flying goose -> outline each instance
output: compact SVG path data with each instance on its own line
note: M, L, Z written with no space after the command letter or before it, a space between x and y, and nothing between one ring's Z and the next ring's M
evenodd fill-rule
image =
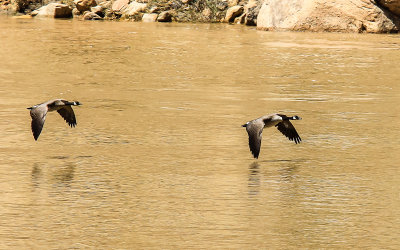
M68 123L70 127L75 127L77 123L74 112L71 106L77 106L82 104L76 100L72 102L60 99L55 99L39 104L33 106L26 109L30 109L30 113L32 120L31 124L31 128L33 133L34 139L37 140L42 130L46 117L47 113L56 110L64 119Z
M289 117L285 115L273 113L273 114L266 115L248 122L241 127L245 127L249 137L249 146L254 158L258 158L260 150L262 137L262 132L264 128L275 126L278 130L290 140L295 142L296 144L301 142L301 139L296 130L290 121L291 120L301 120L300 116L293 116Z

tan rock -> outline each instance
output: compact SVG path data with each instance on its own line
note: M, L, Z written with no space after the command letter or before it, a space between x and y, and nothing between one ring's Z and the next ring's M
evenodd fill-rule
M73 8L72 13L73 16L76 17L82 14L77 8Z
M85 20L100 20L103 18L95 13L87 11L87 12L84 13L83 18Z
M240 16L235 18L234 21L235 24L243 24L245 22L245 18L246 16L247 15L243 14Z
M112 8L111 8L113 12L118 12L122 11L128 6L129 2L129 0L117 0L112 4Z
M100 3L99 2L99 6L101 6L104 10L111 9L112 5L112 2L110 1L105 1Z
M219 11L223 11L224 10L228 7L228 3L223 1L217 1L216 6L216 7Z
M130 16L132 16L140 12L144 12L147 6L147 4L145 3L141 3L134 1L133 1L124 9L122 13L125 15Z
M157 20L159 22L171 22L172 20L172 16L170 12L168 11L164 11L162 12L158 15Z
M103 7L99 5L98 5L94 7L92 7L91 6L90 11L100 16L104 16L103 10L104 11Z
M145 14L144 14L142 18L142 22L156 22L158 15L158 14L153 13L149 14L147 13Z
M225 18L225 22L233 22L235 19L236 17L241 16L244 10L243 6L238 5L236 6L231 7L227 10Z
M211 8L206 7L202 12L202 15L208 18L210 18L212 13L210 9Z
M159 7L157 6L152 7L149 11L149 13L157 13L159 11Z
M90 10L90 8L96 6L97 4L95 0L75 0L74 3L77 9L82 13L86 11Z
M244 7L244 11L245 15L244 20L244 24L250 26L256 26L258 13L261 7L261 2L260 2L256 0L250 0Z
M384 11L374 4L373 1L365 0L265 0L261 8L257 18L257 28L265 30L296 30L323 31L346 32L370 32L374 33L393 32L398 30L399 20L391 20L385 15Z
M249 1L244 7L245 11L246 10L250 8L256 7L258 5L258 1L256 0L249 0Z
M228 3L228 7L232 7L238 5L239 4L239 0L229 0L227 1Z
M72 10L69 6L65 4L55 3L50 3L50 4L43 6L40 8L32 12L31 15L37 17L42 17L61 18L68 18L72 17Z
M400 16L400 1L398 0L377 0L378 3L387 8L393 13L399 16Z

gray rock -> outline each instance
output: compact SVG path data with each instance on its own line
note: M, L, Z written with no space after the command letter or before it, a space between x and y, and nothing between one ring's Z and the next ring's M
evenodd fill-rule
M171 22L172 20L172 16L170 12L168 11L164 11L162 12L158 15L157 20L159 22Z

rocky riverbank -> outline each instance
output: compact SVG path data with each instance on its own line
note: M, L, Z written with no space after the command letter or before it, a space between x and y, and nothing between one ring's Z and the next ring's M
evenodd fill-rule
M255 26L259 29L266 30L323 31L335 32L382 33L394 33L400 31L400 0L219 0L89 0L60 0L56 1L50 0L0 0L0 12L14 15L29 15L36 18L42 17L61 18L78 18L84 20L126 20L148 22L221 22L241 24Z
M119 20L171 22L222 22L241 23L247 25L256 25L257 14L261 6L261 0L230 0L224 1L202 0L119 0L64 0L53 2L46 0L0 0L1 12L14 15L19 14L31 15L37 17L44 17L67 18L73 17L88 20Z

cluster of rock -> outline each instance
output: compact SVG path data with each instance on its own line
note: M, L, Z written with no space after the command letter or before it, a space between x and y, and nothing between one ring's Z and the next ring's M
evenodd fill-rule
M74 0L73 2L63 1L63 3L49 3L39 8L32 2L42 0L0 0L1 1L30 1L30 5L21 5L16 8L19 12L24 12L36 17L45 17L64 18L77 17L86 20L128 20L148 22L222 22L239 23L249 25L256 25L258 12L261 6L262 0L224 0L220 1L214 0Z
M400 32L400 0L56 0L64 3L48 2L53 0L0 0L0 10L24 12L33 16L63 18L76 17L86 20L128 20L148 22L221 22L238 23L248 25L256 25L258 29L267 30L321 31L346 32L360 32L379 33Z

